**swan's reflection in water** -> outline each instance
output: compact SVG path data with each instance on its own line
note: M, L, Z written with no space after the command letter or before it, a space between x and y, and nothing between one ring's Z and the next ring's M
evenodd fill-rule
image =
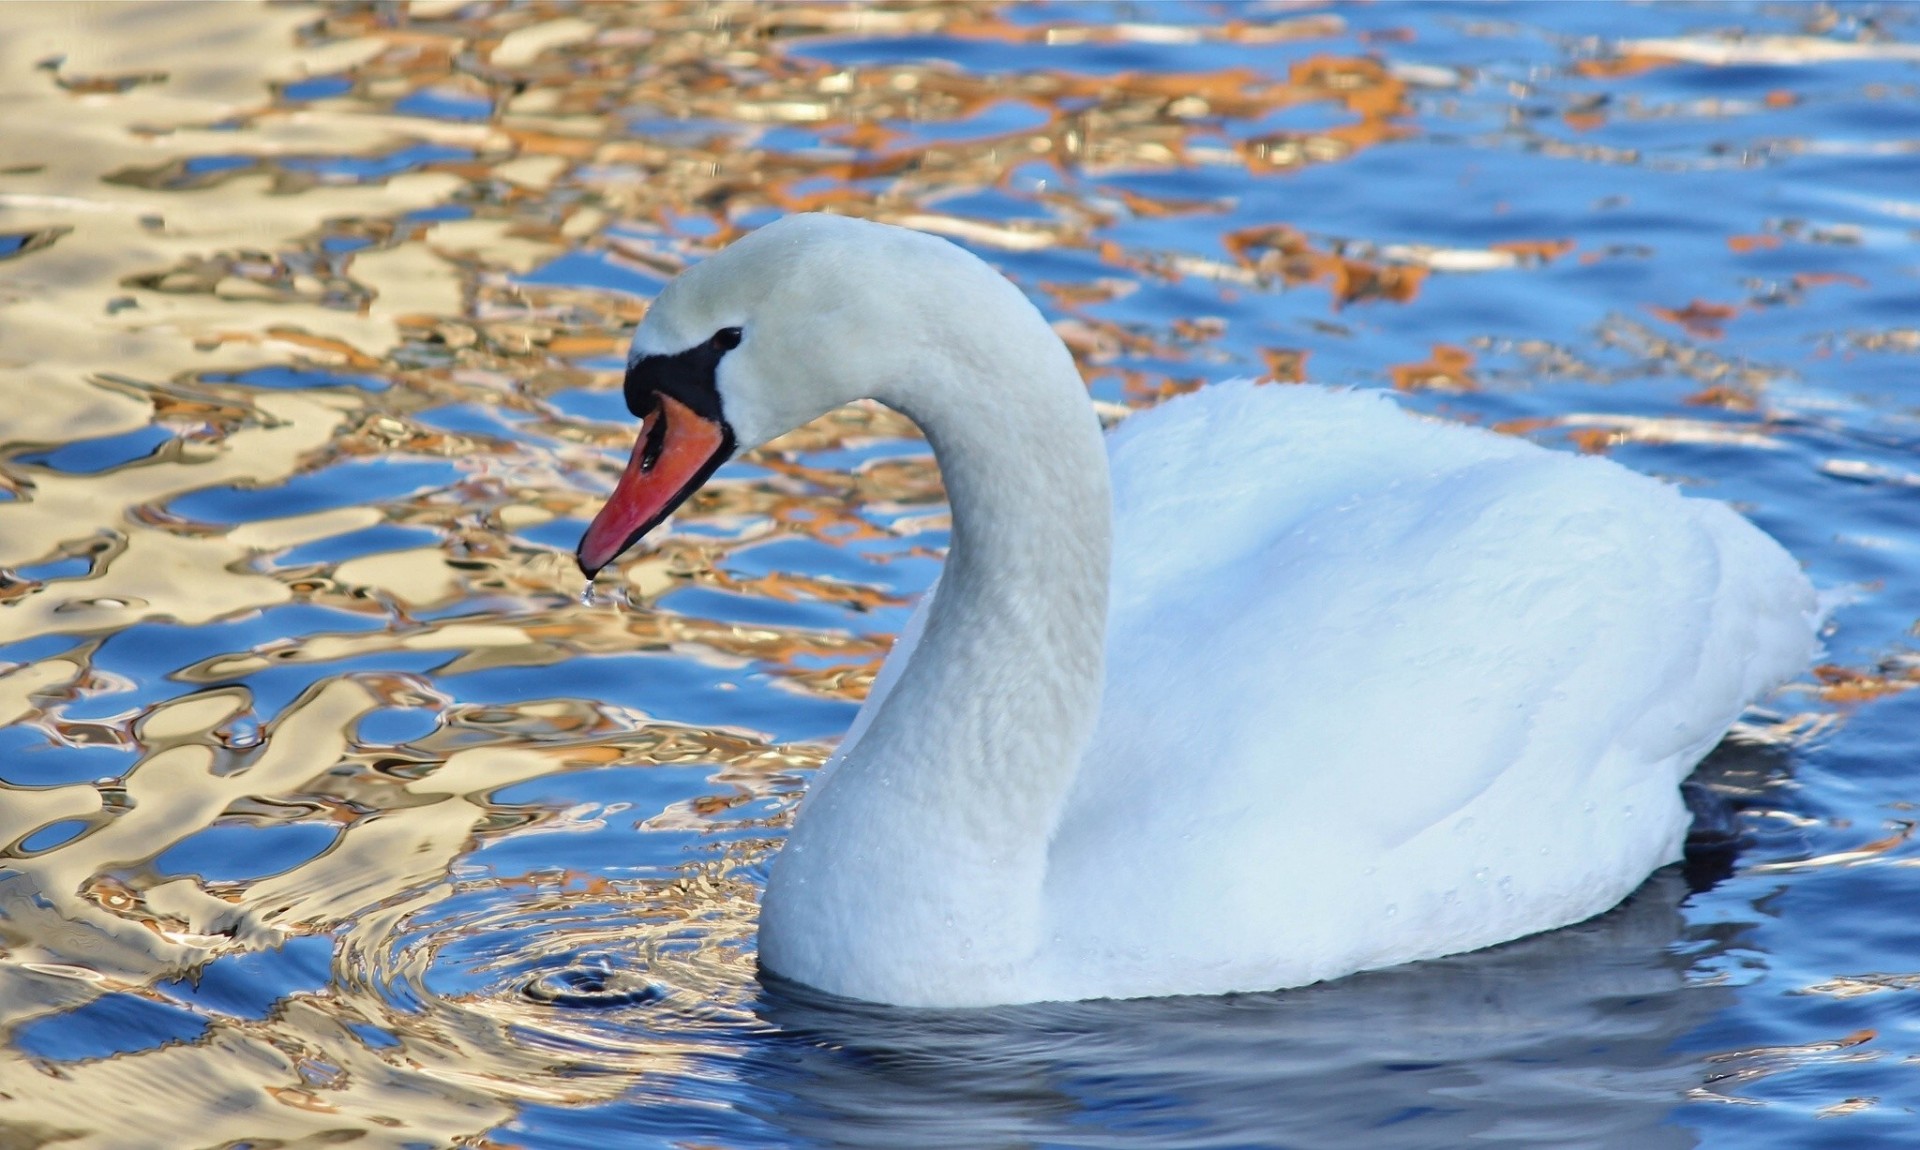
M1040 1005L979 1011L902 1011L824 997L769 978L758 1012L777 1032L751 1059L752 1102L764 1120L808 1144L863 1147L1435 1147L1478 1142L1651 1148L1694 1145L1692 1132L1671 1124L1672 1111L1703 1078L1698 1060L1676 1049L1677 1040L1731 1000L1730 989L1688 984L1686 959L1673 952L1686 927L1678 908L1689 889L1677 868L1668 868L1614 912L1579 926L1483 952L1364 974L1329 984L1274 994Z

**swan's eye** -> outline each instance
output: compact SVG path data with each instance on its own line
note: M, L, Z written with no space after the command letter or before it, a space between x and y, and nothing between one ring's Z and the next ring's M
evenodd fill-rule
M743 332L740 327L729 327L718 330L710 339L710 345L723 353L736 347L742 342Z

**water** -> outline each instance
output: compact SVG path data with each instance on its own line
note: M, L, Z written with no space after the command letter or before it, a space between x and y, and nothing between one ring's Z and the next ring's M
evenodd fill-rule
M520 8L481 2L400 7L5 8L0 23L0 815L0 1142L73 1146L1428 1146L1480 1141L1567 1146L1910 1145L1920 1044L1912 762L1920 748L1916 354L1918 27L1904 6L1618 5ZM754 973L755 896L794 800L843 728L947 542L940 486L922 442L885 410L846 409L728 467L663 536L583 595L569 554L632 442L617 383L625 334L671 272L742 229L805 207L840 207L949 234L1014 275L1057 323L1108 411L1239 374L1399 388L1410 406L1614 459L1738 505L1840 593L1823 664L1754 712L1689 790L1700 816L1689 857L1601 920L1499 949L1279 994L939 1014L834 1003Z

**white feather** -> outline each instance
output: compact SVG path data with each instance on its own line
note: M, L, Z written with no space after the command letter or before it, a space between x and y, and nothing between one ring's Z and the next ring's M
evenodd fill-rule
M799 216L765 228L675 281L650 313L635 346L671 352L731 323L748 333L720 367L724 414L748 447L852 398L876 397L915 418L935 447L954 512L948 568L896 647L841 752L812 787L764 897L761 959L778 973L836 993L906 1005L955 1005L1270 989L1476 948L1578 921L1609 908L1679 852L1688 819L1676 786L1754 698L1802 669L1815 651L1815 593L1783 549L1727 508L1600 460L1404 413L1384 395L1295 386L1217 385L1129 418L1104 443L1071 360L1033 306L989 267L943 240L860 221Z

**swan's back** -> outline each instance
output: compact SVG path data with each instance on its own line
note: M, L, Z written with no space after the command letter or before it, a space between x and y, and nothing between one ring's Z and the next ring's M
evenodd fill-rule
M1053 842L1046 890L1060 944L1049 962L1061 997L1268 988L1480 946L1585 918L1614 904L1657 866L1677 858L1687 819L1676 785L1754 697L1803 668L1814 649L1815 596L1789 555L1723 504L1692 498L1605 460L1547 451L1521 440L1408 415L1381 394L1228 383L1129 418L1110 438L1116 516L1107 682L1100 723Z

